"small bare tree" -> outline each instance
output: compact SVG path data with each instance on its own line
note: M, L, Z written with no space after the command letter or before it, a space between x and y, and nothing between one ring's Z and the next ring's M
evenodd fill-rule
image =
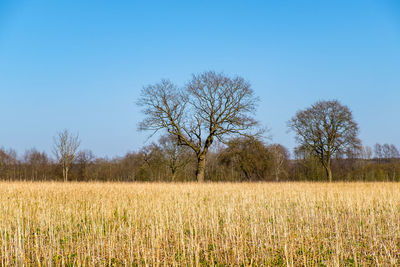
M357 136L359 131L357 123L353 119L352 113L348 107L340 104L337 100L332 101L320 101L316 103L309 108L298 112L288 123L289 127L296 133L296 137L301 149L309 152L315 155L323 166L330 182L332 181L331 161L334 156L344 154L359 149L361 143Z
M184 168L189 163L193 156L193 152L191 151L189 147L180 145L177 138L173 135L165 135L160 137L159 141L160 147L162 151L166 158L168 166L171 171L171 180L175 182L178 171Z
M273 161L273 171L275 179L276 182L280 181L281 177L283 176L287 176L287 170L286 172L289 157L289 153L285 147L279 144L272 144L267 147L267 149L271 152Z
M378 143L377 142L374 146L374 154L376 159L377 157L378 161L379 163L380 161L383 157L382 145Z
M391 158L395 159L400 158L400 153L396 146L392 144L390 146L390 150Z
M386 143L382 145L382 149L383 157L386 161L388 161L392 158L391 147L389 144Z
M77 153L75 161L77 163L79 170L79 178L85 181L89 180L90 175L89 168L94 162L96 158L95 154L90 150L85 150L77 152Z
M200 182L204 181L206 162L206 156L215 139L223 142L228 136L251 135L250 131L258 124L252 117L257 100L249 83L240 77L230 77L210 71L198 75L194 75L184 88L180 89L169 81L163 80L157 84L148 86L143 88L141 97L137 103L144 107L143 112L146 116L140 125L139 130L150 130L154 133L160 130L164 130L173 135L178 139L179 144L190 147L194 152L197 158L196 179Z
M361 148L360 155L362 159L366 160L370 160L372 157L372 148L369 146L362 146Z
M53 152L62 167L63 175L64 182L68 181L68 175L70 167L74 160L75 159L80 142L78 134L74 135L70 133L66 129L63 131L58 133L54 138L54 143Z
M29 167L27 168L30 172L29 176L30 176L31 180L35 180L44 179L46 178L46 168L49 162L49 160L45 152L40 152L34 148L31 149L26 151L24 155L24 163Z

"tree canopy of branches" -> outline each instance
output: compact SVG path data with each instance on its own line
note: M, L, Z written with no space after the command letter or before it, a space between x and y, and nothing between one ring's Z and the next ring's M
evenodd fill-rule
M68 181L68 175L70 167L74 160L76 156L78 148L80 144L79 135L74 135L70 133L66 129L56 135L54 138L54 143L53 152L61 166L63 171L63 177L64 181Z
M299 144L299 148L315 155L323 166L326 172L327 178L332 181L331 161L334 156L351 152L357 150L360 146L360 141L357 136L359 131L357 123L354 121L352 113L348 107L341 104L336 100L331 101L320 101L314 104L309 108L297 112L295 116L289 121L288 126L296 133L296 139Z
M258 98L254 94L250 84L240 77L229 77L223 74L210 71L197 75L193 75L190 81L183 88L179 88L168 80L163 80L159 83L144 87L138 105L143 106L143 112L146 116L139 126L139 130L149 130L155 132L163 130L176 137L179 144L190 147L194 152L197 158L196 179L200 182L204 181L206 162L206 156L215 139L224 142L229 137L241 135L252 135L257 123L253 116Z

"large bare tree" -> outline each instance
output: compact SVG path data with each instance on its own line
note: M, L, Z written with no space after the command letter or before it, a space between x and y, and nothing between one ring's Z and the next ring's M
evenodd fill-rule
M258 98L254 94L250 84L241 77L229 77L223 74L210 71L197 75L193 75L190 81L183 88L179 88L168 80L163 80L159 83L144 87L138 104L143 107L143 111L146 117L140 124L139 129L144 130L150 130L154 132L164 130L178 139L179 144L190 147L194 152L197 158L196 179L200 182L204 181L206 162L206 156L215 139L224 142L227 137L241 135L251 135L254 128L257 124L253 116Z
M53 152L62 167L63 175L64 182L68 181L68 175L70 167L76 157L78 148L80 144L80 142L78 134L75 135L70 133L65 129L57 134L54 138L54 143Z
M309 152L315 155L323 166L326 172L327 178L332 182L331 160L336 155L345 154L351 151L357 150L360 146L360 140L357 138L359 129L357 123L354 121L352 113L348 107L339 103L336 99L332 101L320 101L314 104L309 108L300 111L289 121L288 125L296 134L296 138L300 148Z

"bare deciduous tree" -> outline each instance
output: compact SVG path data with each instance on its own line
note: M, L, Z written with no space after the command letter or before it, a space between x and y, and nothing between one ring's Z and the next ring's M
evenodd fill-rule
M400 153L396 147L395 145L386 143L382 145L378 143L377 142L374 146L375 156L378 160L379 164L380 163L382 159L386 162L400 157Z
M153 181L158 180L158 181L162 179L165 172L166 167L166 160L164 156L163 152L160 147L157 144L153 143L149 145L144 147L140 150L140 152L144 165L146 168L141 170L144 172L149 174L148 175L147 179L149 179Z
M383 158L387 160L391 159L392 158L391 147L389 144L385 143L386 144L383 144L382 148Z
M391 158L392 158L396 159L400 157L400 153L396 146L392 144L390 146L390 150Z
M141 123L139 129L154 131L164 130L173 135L178 139L179 144L190 147L195 153L197 161L196 179L200 182L204 181L206 162L206 156L215 139L223 142L229 136L252 135L251 131L258 123L252 118L257 100L249 83L240 77L230 77L210 71L198 75L194 75L187 85L182 90L169 81L163 79L160 83L143 88L141 97L137 104L144 107L143 111L146 117Z
M49 160L45 152L40 152L34 148L31 149L26 151L24 155L24 163L26 163L29 167L31 180L37 180L41 179L45 180L46 179L44 170L49 162ZM39 173L41 173L43 177L39 177Z
M17 158L17 154L15 150L11 149L7 150L0 148L0 179L6 179L11 180L11 177L15 176L15 168L18 162Z
M372 157L372 148L369 146L362 146L360 153L361 158L365 160L370 160Z
M379 160L383 158L383 156L382 145L381 145L378 143L377 142L374 146L374 151L375 157Z
M178 140L175 136L171 135L164 135L159 140L160 147L167 160L167 163L171 171L171 180L174 181L176 180L176 176L178 171L186 166L190 161L193 156L193 154L187 146L183 146L179 144Z
M89 171L89 166L94 162L96 158L94 154L91 150L82 150L77 153L76 160L75 159L77 166L78 164L79 172L79 178L85 181L87 181L89 176L90 176Z
M54 138L54 143L53 152L61 166L63 171L63 177L64 181L68 181L68 175L70 167L74 160L76 156L77 150L80 144L80 142L78 134L74 135L70 133L66 129L63 131L58 133Z
M273 171L276 183L280 180L282 176L287 176L287 172L286 170L289 157L289 153L285 147L279 144L272 144L267 147L270 152L272 153L273 165Z
M317 156L320 162L323 166L326 172L327 178L332 182L331 160L336 155L345 154L349 151L354 151L360 147L360 141L357 136L359 131L357 123L353 119L352 113L348 107L341 104L336 100L331 101L320 101L316 103L309 108L298 112L288 123L289 127L296 133L296 138L301 148Z

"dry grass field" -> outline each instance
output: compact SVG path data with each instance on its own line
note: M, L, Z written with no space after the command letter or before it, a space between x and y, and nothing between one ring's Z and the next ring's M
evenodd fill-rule
M388 183L337 183L333 184L315 183L192 184L90 183L16 183L1 182L0 187L0 254L1 266L83 266L118 266L122 265L137 266L210 266L274 266L278 265L305 266L387 266L400 265L400 184Z

